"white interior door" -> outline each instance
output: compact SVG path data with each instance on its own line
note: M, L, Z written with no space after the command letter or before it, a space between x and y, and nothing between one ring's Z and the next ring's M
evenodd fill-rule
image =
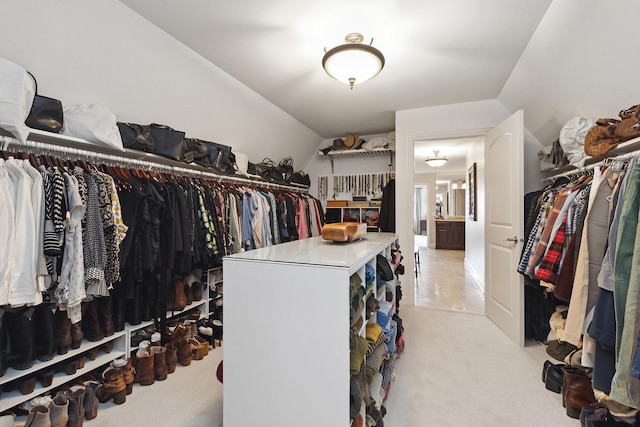
M524 346L524 301L523 278L516 270L521 252L523 233L523 111L519 110L485 135L485 199L486 203L485 242L485 310L487 317L491 320L517 344Z

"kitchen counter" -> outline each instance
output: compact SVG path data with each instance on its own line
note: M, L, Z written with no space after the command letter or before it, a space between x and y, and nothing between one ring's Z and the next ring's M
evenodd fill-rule
M440 219L436 221L436 249L446 249L465 250L465 219Z

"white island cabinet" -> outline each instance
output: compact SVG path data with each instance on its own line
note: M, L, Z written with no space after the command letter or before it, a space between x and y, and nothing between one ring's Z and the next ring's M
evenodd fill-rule
M391 245L398 239L394 233L368 233L360 240L348 243L333 243L314 237L224 257L225 292L224 343L224 385L223 414L225 427L279 427L301 425L312 427L348 427L350 423L349 411L350 375L349 353L350 303L350 276L356 272L364 279L365 264L375 265L377 253L389 256Z

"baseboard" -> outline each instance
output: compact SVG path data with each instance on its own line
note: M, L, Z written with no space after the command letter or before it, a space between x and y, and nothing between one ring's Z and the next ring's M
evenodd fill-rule
M485 289L484 282L484 277L481 277L477 271L472 267L465 257L464 263L465 267L466 270L470 273L472 278L477 285L483 292L483 294Z

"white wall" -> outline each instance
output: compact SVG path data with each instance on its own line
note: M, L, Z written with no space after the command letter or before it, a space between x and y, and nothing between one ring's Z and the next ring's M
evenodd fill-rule
M474 142L467 156L467 171L471 167L473 163L476 163L476 196L477 221L472 221L468 219L468 213L465 223L465 263L475 280L484 288L485 256L484 252L485 226L485 173L484 142ZM469 187L467 190L467 199L469 192Z
M512 111L523 109L525 114L525 127L530 131L545 145L549 145L557 138L562 127L573 116L582 116L595 120L600 117L616 117L619 111L638 103L637 76L640 65L640 57L629 44L637 38L637 25L640 14L640 2L620 0L555 0L550 6L498 97L503 104Z
M425 212L426 215L427 225L428 247L435 248L435 220L434 220L436 213L436 192L435 188L436 184L436 173L427 173L425 174L416 174L413 176L414 180L413 181L414 185L424 185L427 189L427 205L428 211ZM406 205L408 201L397 199L397 207ZM396 195L398 190L398 182L396 182Z
M413 172L414 154L413 141L420 139L445 139L457 137L467 137L483 135L487 129L493 127L509 116L510 112L497 100L489 100L444 106L398 111L396 115L396 194L397 204L396 221L401 247L405 248L405 254L404 263L407 271L413 271L413 257L409 256L413 248L412 223L412 209L403 209L400 204L413 200L412 194L414 182ZM414 275L408 274L402 278L403 292L408 304L414 304Z
M234 151L245 152L251 161L257 162L268 156L276 161L291 155L300 170L313 154L321 139L318 135L266 100L199 56L116 0L60 0L55 2L32 0L4 0L2 4L3 22L0 28L0 55L26 68L37 77L41 94L60 99L64 105L87 103L102 105L111 109L119 120L145 124L153 122L165 124L186 132L187 136L211 140L232 146Z

